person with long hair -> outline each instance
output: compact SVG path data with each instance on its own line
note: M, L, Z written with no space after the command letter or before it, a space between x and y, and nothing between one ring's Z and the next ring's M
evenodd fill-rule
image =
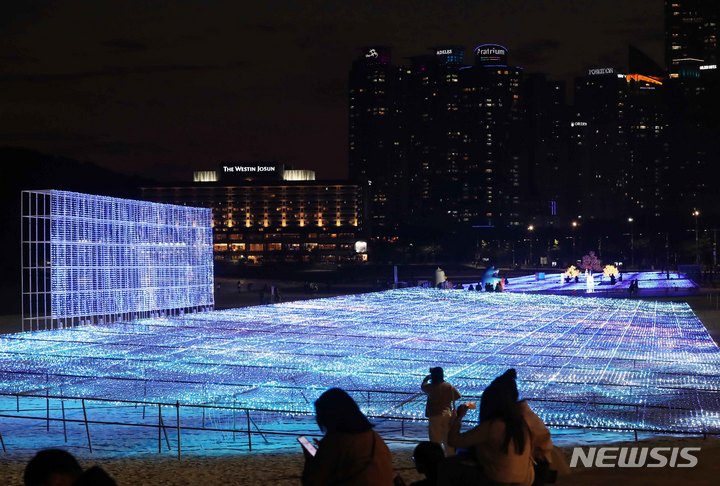
M516 382L516 370L509 369L493 381L484 391L481 398L479 425L465 432L460 433L461 421L468 411L467 405L460 405L457 409L457 418L451 423L448 438L449 443L456 447L469 449L472 453L479 469L479 483L488 482L526 486L532 485L535 479L534 464L536 459L545 458L552 449L550 434L540 418L531 410L526 401L518 401L518 392Z
M304 449L305 457L305 464L302 477L302 484L306 486L349 485L367 485L392 486L395 476L390 451L381 436L374 431L372 425L352 397L340 388L331 388L323 393L315 402L316 418L317 424L325 436L319 441L316 454L313 456Z

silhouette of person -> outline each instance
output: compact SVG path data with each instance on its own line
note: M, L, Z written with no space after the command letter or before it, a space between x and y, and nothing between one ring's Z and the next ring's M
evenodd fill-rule
M531 486L535 480L534 461L549 463L553 448L550 433L542 421L531 409L525 400L519 401L515 369L509 369L497 378L482 392L479 425L464 433L460 432L461 420L467 412L467 405L459 405L457 412L457 417L450 426L449 441L454 447L469 447L480 468L478 484L510 483L525 486ZM455 472L449 467L444 469L442 465L440 475L451 475Z
M23 481L25 486L71 486L82 475L83 471L76 458L70 453L61 449L44 449L36 453L34 457L30 459L25 468L23 476Z
M428 424L429 440L441 444L447 456L455 454L454 448L448 445L447 440L450 423L455 414L455 403L461 396L457 389L452 385L444 380L444 371L442 367L435 367L429 369L430 373L424 379L421 385L421 389L427 396L425 415L428 419Z
M437 443L428 441L422 441L414 448L413 459L417 472L425 475L424 479L412 483L408 486L433 486L437 485L438 469L440 464L445 458L444 452L441 445Z
M305 461L301 484L305 486L321 486L333 484L346 484L392 486L395 476L390 451L381 436L374 431L372 425L361 411L356 402L341 388L331 388L323 393L315 402L316 422L325 435L319 442L316 453L313 457L304 447Z

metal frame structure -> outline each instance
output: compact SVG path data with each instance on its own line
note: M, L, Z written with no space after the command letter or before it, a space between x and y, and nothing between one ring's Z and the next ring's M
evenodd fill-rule
M214 303L211 210L53 190L41 191L22 191L21 198L22 317L22 329L36 330L70 327L82 324L111 323L167 314L180 315L187 311L212 309Z

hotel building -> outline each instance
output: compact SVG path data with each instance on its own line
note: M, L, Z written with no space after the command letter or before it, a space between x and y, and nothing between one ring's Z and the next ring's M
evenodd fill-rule
M260 264L265 263L343 263L367 260L366 246L362 239L362 200L360 186L336 181L315 181L313 171L286 170L275 163L243 164L224 164L217 170L195 172L193 184L141 188L141 196L147 200L199 207L212 208L214 256L217 262Z

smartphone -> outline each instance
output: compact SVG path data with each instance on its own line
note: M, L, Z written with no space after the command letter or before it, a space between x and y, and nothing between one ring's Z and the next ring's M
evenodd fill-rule
M317 449L306 437L302 436L301 436L297 438L297 440L301 445L311 456L315 456L317 451Z

